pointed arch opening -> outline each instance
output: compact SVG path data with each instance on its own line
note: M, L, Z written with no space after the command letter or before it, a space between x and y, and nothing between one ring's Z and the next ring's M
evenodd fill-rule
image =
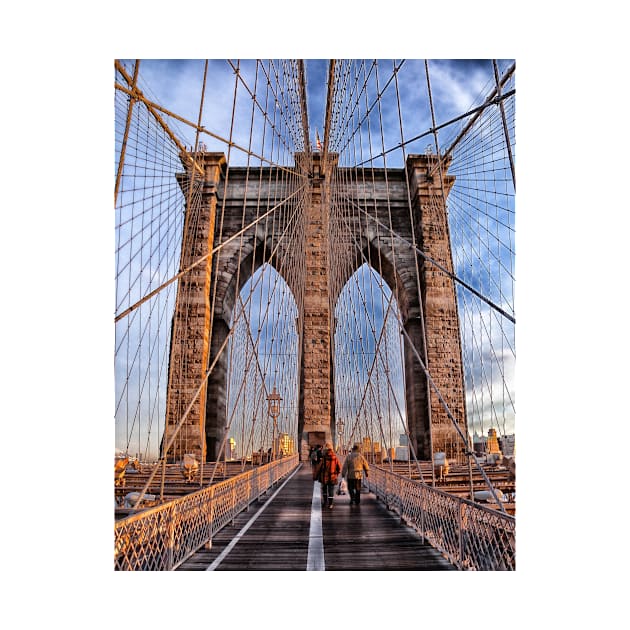
M233 309L230 327L233 331L227 347L226 402L226 417L224 457L228 460L240 460L244 463L261 463L295 453L297 449L297 429L299 386L298 370L299 360L299 338L297 326L298 311L295 298L283 277L271 265L264 263L243 285Z
M400 329L400 309L392 290L379 273L365 262L349 279L340 293L335 306L334 346L335 416L338 447L343 451L350 449L354 443L360 443L364 454L373 462L380 463L396 460L409 460L408 435L405 402L405 377L403 347Z

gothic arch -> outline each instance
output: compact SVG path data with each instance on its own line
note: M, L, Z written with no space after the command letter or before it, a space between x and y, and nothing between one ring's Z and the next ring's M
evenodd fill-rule
M204 227L206 242L227 242L214 257L212 273L199 272L188 282L197 292L191 302L183 304L183 312L195 310L196 328L184 331L185 338L177 341L190 354L183 356L190 365L200 363L193 348L207 339L208 316L197 297L211 275L211 295L216 295L209 352L203 359L207 366L213 361L227 336L235 298L245 282L267 260L286 281L298 304L302 339L299 422L302 454L308 451L309 430L330 437L334 427L334 388L331 365L329 300L335 302L342 287L331 288L325 258L329 211L327 185L330 172L320 168L321 154L310 155L314 166L305 198L304 223L292 247L302 239L309 246L302 251L282 250L277 258L268 260L273 248L282 244L280 236L287 227L289 205L276 213L269 232L255 217L272 209L270 204L262 211L256 199L288 199L294 194L289 181L270 181L262 168L258 179L247 179L255 169L229 168L229 187L225 183L224 157L217 154L202 154L207 168L203 194L210 216L222 216L214 235ZM453 428L439 400L428 391L426 375L416 356L426 356L426 363L456 419L465 427L465 410L458 317L452 280L419 257L412 243L433 259L452 267L445 201L455 177L435 175L436 155L409 155L405 169L374 170L370 188L356 182L357 191L347 190L349 198L365 200L362 219L350 219L347 232L359 239L346 259L348 279L366 258L394 291L405 332L405 366L407 418L418 458L431 458L433 432L446 436ZM225 423L225 360L220 357L208 383L202 416L196 412L196 422L205 422L206 443L204 449L210 459L216 456L216 447ZM301 255L304 259L305 287L295 287L276 261L287 259L290 268ZM201 369L168 389L177 409L177 397L193 388ZM255 226L241 236L237 236L245 224ZM190 239L198 244L200 237L194 234ZM381 221L388 216L388 229ZM203 435L203 425L195 429Z
M209 361L213 362L229 333L235 310L235 301L245 285L266 264L273 268L288 287L295 302L295 290L274 263L274 259L269 257L272 245L270 237L265 238L257 233L247 239L236 239L236 243L226 246L225 255L218 258L213 276L217 284L212 331L211 351ZM224 350L216 361L216 365L208 380L206 399L205 430L207 459L212 461L218 457L227 419L226 415L228 366L228 355Z

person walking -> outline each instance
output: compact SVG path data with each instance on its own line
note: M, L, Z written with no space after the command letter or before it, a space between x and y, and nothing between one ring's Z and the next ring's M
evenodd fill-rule
M369 466L366 460L361 454L359 445L355 444L350 452L347 456L344 462L341 474L346 478L350 497L350 503L360 504L360 499L361 485L363 474L368 478Z
M322 499L323 505L327 504L329 509L333 509L334 490L341 468L340 463L333 449L332 443L325 444L318 477L322 487Z
M322 457L321 446L317 445L311 447L309 455L309 459L313 467L317 466Z

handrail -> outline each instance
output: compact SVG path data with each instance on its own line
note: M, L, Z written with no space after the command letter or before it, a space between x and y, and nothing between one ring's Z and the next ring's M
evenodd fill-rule
M161 571L174 570L204 545L211 544L213 536L281 479L293 471L299 464L299 457L295 454L256 468L198 491L117 521L114 526L115 542L115 570L138 570Z
M391 510L397 513L405 523L411 526L430 544L437 549L453 564L461 570L515 571L515 518L511 516L452 495L421 482L373 465L366 483L367 488Z

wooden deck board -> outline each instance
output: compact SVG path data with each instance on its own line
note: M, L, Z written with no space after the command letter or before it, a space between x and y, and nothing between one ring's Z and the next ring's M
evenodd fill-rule
M336 497L333 509L322 508L322 522L325 566L326 570L455 570L434 548L423 544L421 538L391 513L370 494L364 492L360 506L350 505L348 494ZM303 467L297 472L260 514L215 570L240 571L264 570L305 571L307 565L313 485L309 466ZM206 570L254 515L259 505L254 504L249 511L241 513L232 525L219 532L212 542L212 549L201 549L176 570ZM272 494L273 489L260 504L261 508Z
M327 571L343 570L389 570L393 571L412 570L457 570L432 547L423 543L421 538L415 531L401 523L400 519L389 511L372 494L362 493L360 506L350 504L348 495L336 498L332 511L325 509L323 526L325 545L325 562Z

